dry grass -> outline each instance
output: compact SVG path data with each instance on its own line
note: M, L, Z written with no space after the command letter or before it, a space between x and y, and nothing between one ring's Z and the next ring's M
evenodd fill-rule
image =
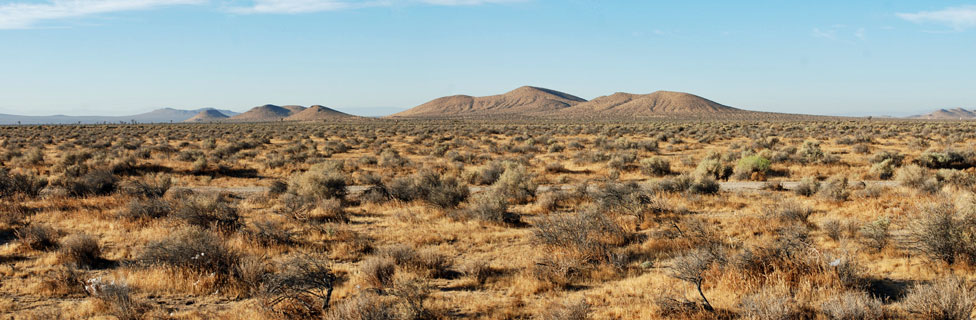
M406 121L365 120L360 123L175 125L37 126L0 127L0 289L0 312L7 318L232 319L236 318L419 319L459 318L628 319L820 318L824 319L967 318L972 315L974 264L976 157L969 151L976 142L976 125L961 122L759 121L552 122ZM878 179L894 179L894 184L877 184Z

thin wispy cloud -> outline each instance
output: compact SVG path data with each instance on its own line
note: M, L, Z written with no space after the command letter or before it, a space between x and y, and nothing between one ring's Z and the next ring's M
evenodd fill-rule
M523 2L528 0L254 0L250 6L239 6L230 8L230 12L248 14L272 13L276 14L295 14L328 11L333 11L372 7L380 7L400 5L411 5L422 4L442 6L473 6L478 5Z
M38 27L46 22L111 13L154 9L160 7L178 5L201 5L210 4L209 0L52 0L45 2L27 2L0 3L0 29L26 29ZM468 6L529 1L530 0L252 0L223 8L227 12L242 14L291 14L345 10L369 7L382 7L400 5Z
M38 3L32 2L10 3L0 4L0 29L20 29L31 28L46 21L70 18L74 18L106 13L141 10L146 10L164 6L178 5L201 4L207 0L54 0L54 1Z
M867 31L865 28L861 27L854 29L848 26L842 24L838 24L823 28L813 28L811 31L811 37L830 40L834 40L853 43L859 41L867 39Z
M967 6L951 7L935 11L922 11L914 13L901 13L895 14L900 18L914 23L923 24L935 24L947 26L959 31L970 28L976 27L976 6L972 5Z

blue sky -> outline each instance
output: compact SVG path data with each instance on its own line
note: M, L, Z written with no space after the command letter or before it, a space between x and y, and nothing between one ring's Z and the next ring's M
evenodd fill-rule
M754 110L800 113L850 115L904 115L951 107L976 108L976 1L689 1L527 0L0 0L0 113L35 115L132 114L162 107L186 108L213 107L242 111L259 104L320 104L359 114L383 114L393 108L405 109L440 96L455 94L493 95L527 84L551 88L590 99L618 91L640 93L667 90L691 92L727 105Z

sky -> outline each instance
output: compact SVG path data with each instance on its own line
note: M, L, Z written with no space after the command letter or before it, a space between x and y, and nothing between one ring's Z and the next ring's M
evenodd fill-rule
M0 0L0 113L27 115L128 115L164 107L188 109L211 107L241 111L263 104L319 104L360 115L386 114L447 95L464 94L479 96L503 93L524 85L545 87L590 99L616 92L647 93L662 90L689 92L731 106L752 110L829 115L911 115L943 108L976 108L976 1L825 1L421 0Z

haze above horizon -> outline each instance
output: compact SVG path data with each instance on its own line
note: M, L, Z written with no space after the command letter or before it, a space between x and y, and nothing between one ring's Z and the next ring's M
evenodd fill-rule
M409 108L438 97L457 94L481 96L503 93L523 85L541 86L590 99L616 92L647 93L660 90L689 92L734 107L758 111L834 115L908 115L943 108L976 107L972 78L976 65L976 1L821 1L813 3L770 1L724 2L496 0L0 0L0 101L0 113L27 115L128 115L165 107L192 109L207 107L243 111L260 104L324 105L352 113Z

